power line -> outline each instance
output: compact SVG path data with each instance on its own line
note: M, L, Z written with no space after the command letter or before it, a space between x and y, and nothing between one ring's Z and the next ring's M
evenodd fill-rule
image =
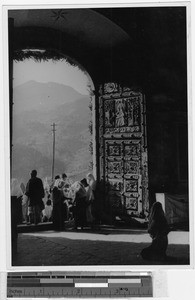
M56 125L54 122L51 126L52 126L53 140L53 151L52 166L52 183L54 179L55 162L55 139Z

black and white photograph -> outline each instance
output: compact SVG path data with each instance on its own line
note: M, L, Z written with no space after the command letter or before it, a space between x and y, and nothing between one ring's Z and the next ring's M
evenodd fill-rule
M11 267L42 266L176 266L191 267L191 214L189 132L190 97L189 88L189 34L188 5L182 2L173 4L139 5L118 5L78 7L37 6L7 7L9 86L9 115L8 119L9 133L10 175L10 223Z

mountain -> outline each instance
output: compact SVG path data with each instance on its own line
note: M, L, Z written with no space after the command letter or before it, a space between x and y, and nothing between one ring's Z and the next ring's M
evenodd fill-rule
M42 83L38 82L32 80L25 83L14 88L13 99L14 105L14 109L16 113L23 111L30 111L34 109L37 110L41 110L41 111L54 109L57 106L67 103L73 102L84 96L75 91L73 88L61 84L50 82L46 83Z
M82 179L90 169L89 166L92 159L89 149L89 145L92 138L88 128L91 117L91 112L89 108L90 98L77 93L74 89L60 84L52 83L44 84L31 81L14 89L13 94L14 99L13 122L13 169L12 176L26 183L29 177L29 174L32 169L37 169L39 177L43 178L51 176L53 140L51 123L56 122L56 127L55 138L56 142L55 151L55 174L60 174L63 172L70 174L74 180ZM55 100L47 99L48 93ZM44 99L41 104L38 99ZM36 101L31 100L36 98Z

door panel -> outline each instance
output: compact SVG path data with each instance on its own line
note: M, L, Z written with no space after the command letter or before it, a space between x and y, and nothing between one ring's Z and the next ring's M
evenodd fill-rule
M110 184L110 191L108 197L118 204L120 202L123 209L128 213L138 215L142 213L146 213L148 208L148 185L146 135L145 122L144 96L139 92L135 92L127 88L123 88L119 85L114 83L103 84L100 89L99 110L99 125L100 162L99 162L101 179Z

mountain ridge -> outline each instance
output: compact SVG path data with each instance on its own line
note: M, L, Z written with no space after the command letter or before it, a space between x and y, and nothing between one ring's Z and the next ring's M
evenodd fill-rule
M79 179L78 176L85 175L89 165L92 159L89 150L89 145L91 138L88 127L91 117L91 113L89 108L90 98L80 94L74 91L72 95L71 101L64 102L60 96L62 91L68 93L74 89L68 88L58 89L59 85L54 83L54 97L61 100L54 103L44 102L41 108L37 103L29 104L32 98L33 91L37 85L32 81L24 87L28 94L19 94L23 96L19 100L14 88L15 107L13 113L13 177L19 178L26 182L30 172L29 168L36 168L40 177L43 178L51 176L52 150L52 136L51 125L54 121L57 125L56 138L56 165L55 172L58 174L64 172L70 174L74 174L74 179ZM48 95L48 89L44 89L45 85L41 85L41 91L44 91L44 95ZM25 107L20 106L24 103Z
M27 111L39 107L40 110L46 110L49 108L51 109L58 105L75 101L83 97L88 97L77 92L74 88L65 85L52 82L42 83L32 80L18 86L13 89L13 95L14 109L17 114L20 111Z

